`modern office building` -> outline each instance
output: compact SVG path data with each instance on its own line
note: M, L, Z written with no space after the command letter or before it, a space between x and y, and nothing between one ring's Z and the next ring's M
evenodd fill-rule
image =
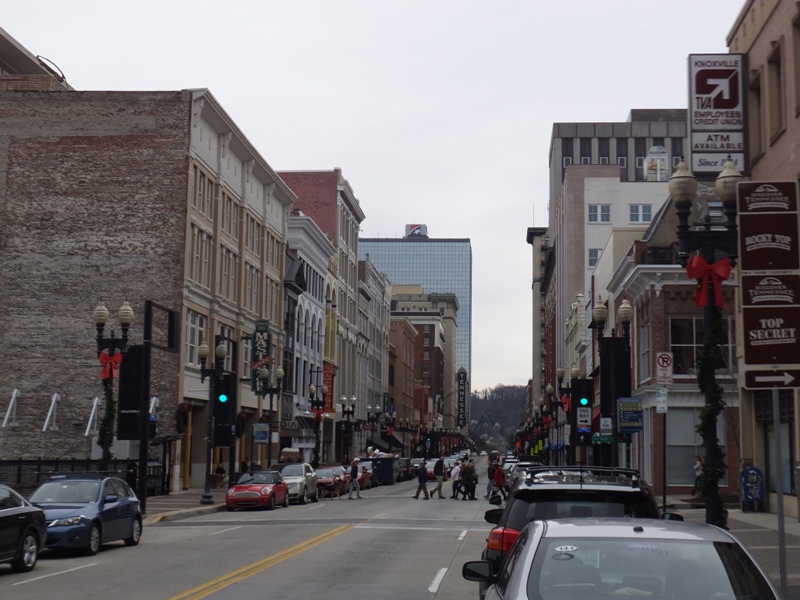
M428 294L455 293L459 306L457 320L456 353L456 370L463 368L471 375L472 291L472 252L470 238L430 238L425 224L406 225L404 238L359 238L359 258L364 260L368 256L378 269L386 274L393 285L421 285Z

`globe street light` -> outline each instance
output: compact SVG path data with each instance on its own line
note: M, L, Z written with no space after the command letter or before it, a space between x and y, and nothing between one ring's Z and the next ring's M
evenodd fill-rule
M214 442L214 411L215 391L224 374L224 364L227 353L227 348L220 338L215 350L213 367L206 368L206 363L210 350L205 340L198 348L198 355L201 366L200 372L202 384L208 376L209 380L209 395L207 427L206 461L204 490L200 500L200 504L213 504L214 500L211 491L212 457Z

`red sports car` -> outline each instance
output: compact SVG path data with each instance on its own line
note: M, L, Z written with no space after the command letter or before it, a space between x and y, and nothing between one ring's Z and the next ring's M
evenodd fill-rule
M344 487L344 482L342 476L342 469L339 467L321 467L316 470L317 476L318 494L320 498L324 498L328 496L335 497L340 497L343 491L346 491Z
M288 487L279 472L273 471L252 471L242 475L235 485L230 488L226 495L226 507L229 512L237 508L254 508L272 510L278 504L285 507L289 505Z

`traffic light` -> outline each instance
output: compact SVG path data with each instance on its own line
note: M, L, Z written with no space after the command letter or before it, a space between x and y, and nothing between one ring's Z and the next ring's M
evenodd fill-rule
M574 379L575 390L572 396L574 405L578 407L592 407L594 403L594 394L593 379Z
M233 373L225 373L216 380L214 393L213 414L215 426L214 431L214 441L216 446L231 446L234 440L233 431L237 406L236 397L236 388L237 382Z

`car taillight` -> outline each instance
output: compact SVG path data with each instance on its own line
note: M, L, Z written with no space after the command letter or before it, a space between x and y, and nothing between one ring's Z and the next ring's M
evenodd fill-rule
M520 533L518 530L511 529L511 528L500 527L492 530L487 541L487 548L491 550L507 552Z

